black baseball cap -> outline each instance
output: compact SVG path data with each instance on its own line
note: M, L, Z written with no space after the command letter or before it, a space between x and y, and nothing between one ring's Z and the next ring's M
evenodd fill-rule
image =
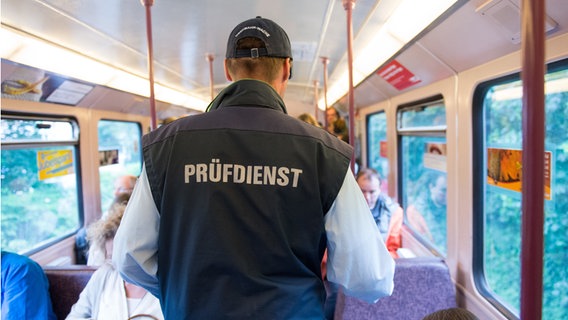
M292 59L292 54L290 41L285 31L277 24L274 21L257 16L256 18L250 19L243 22L236 26L231 33L228 40L226 58L238 58L251 57L253 58L263 56L281 58L288 58ZM238 41L247 37L252 37L257 38L264 42L266 48L256 48L241 50L237 50Z

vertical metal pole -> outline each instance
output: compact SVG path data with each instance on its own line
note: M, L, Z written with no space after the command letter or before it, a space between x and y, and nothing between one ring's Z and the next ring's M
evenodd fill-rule
M206 57L206 59L209 63L210 84L210 92L211 100L213 100L215 96L214 91L214 85L213 68L213 64L214 56L211 54L207 54Z
M347 13L347 39L348 59L349 81L349 91L348 95L349 101L349 140L350 144L353 148L351 159L351 169L354 174L355 172L355 149L354 118L355 114L354 109L354 103L353 68L353 47L352 42L353 38L352 23L352 11L355 5L356 0L343 0L343 6Z
M146 26L148 45L148 64L149 72L150 94L149 100L150 102L151 128L151 130L155 130L157 127L156 111L156 107L154 89L154 81L153 58L153 54L152 31L151 10L154 0L141 0L141 3L145 6L146 12Z
M521 9L522 17L521 21L522 29L522 57L523 115L522 196L522 238L521 261L521 320L532 320L541 319L542 315L543 268L544 248L544 162L545 120L544 88L545 66L545 1L539 0L523 0Z
M328 103L327 98L327 83L328 73L327 66L329 63L329 58L325 57L321 57L322 63L323 63L323 67L324 75L323 74L324 80L324 102L325 106L324 111L324 128L327 130L329 124L328 123L326 114L327 114Z
M317 122L318 118L318 105L319 95L318 97L319 82L316 80L314 80L314 102L315 100L314 107L314 117L316 120Z

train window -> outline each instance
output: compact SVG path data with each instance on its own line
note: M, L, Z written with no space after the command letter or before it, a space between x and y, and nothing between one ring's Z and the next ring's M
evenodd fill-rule
M378 112L368 115L366 120L367 124L367 151L368 149L367 158L368 166L378 171L381 177L381 188L385 195L388 191L388 177L389 167L387 155L387 120L385 111Z
M16 117L2 114L1 125L2 129L1 138L2 143L1 158L1 243L2 249L20 253L31 253L41 247L71 234L79 228L81 212L78 176L78 128L75 120L65 119L43 119Z
M99 162L100 189L101 191L101 206L104 215L106 209L110 207L115 195L115 183L118 177L125 175L133 175L138 176L141 171L142 158L141 147L141 127L139 123L131 122L108 120L100 120L98 124Z
M419 102L400 106L398 112L397 130L399 138L399 156L401 175L401 189L402 203L405 210L405 223L424 244L439 256L446 256L446 218L447 214L446 203L446 122L445 107L442 96L437 96Z
M475 90L474 103L476 118L474 125L478 132L484 132L474 140L474 165L476 169L474 176L479 178L475 182L474 230L476 247L480 248L475 252L474 262L477 275L476 280L481 292L494 304L506 314L518 316L520 299L521 195L522 147L522 85L518 74L482 84ZM565 295L568 290L568 214L568 144L568 126L565 121L568 116L568 60L549 66L546 78L545 102L546 116L545 151L545 203L543 293L543 319L568 319L568 300Z

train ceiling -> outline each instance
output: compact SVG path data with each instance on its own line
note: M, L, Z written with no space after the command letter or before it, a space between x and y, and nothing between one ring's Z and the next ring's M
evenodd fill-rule
M155 82L208 101L210 94L210 66L206 56L212 55L214 91L218 92L228 84L224 76L223 61L228 34L235 25L242 21L258 15L275 20L288 32L292 42L294 61L294 74L284 97L292 115L314 111L315 101L314 83L318 83L318 98L323 98L324 71L323 56L328 58L328 83L338 76L339 70L346 59L347 39L347 14L341 0L319 1L292 0L282 1L240 0L236 1L220 0L197 1L191 0L156 0L151 9ZM401 92L442 79L511 51L520 49L519 43L514 41L515 32L514 13L519 14L520 0L457 1L448 12L453 14L446 19L440 19L394 55L390 56L359 85L355 92L356 107L362 107L386 99ZM1 0L2 26L64 47L129 72L148 77L147 59L148 45L146 34L146 8L137 0L70 1L66 0ZM394 8L395 0L357 0L354 8L352 23L355 42L365 41ZM551 33L567 28L563 25L568 21L568 7L564 0L547 0L547 9L551 23ZM395 63L401 65L410 75L401 86L389 81L387 68ZM503 12L513 14L512 24L502 16ZM345 109L341 99L328 102L338 102L339 109Z

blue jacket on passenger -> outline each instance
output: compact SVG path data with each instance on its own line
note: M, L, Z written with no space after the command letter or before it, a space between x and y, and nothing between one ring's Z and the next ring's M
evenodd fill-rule
M6 320L18 320L22 319L31 320L56 320L52 307L49 290L49 282L42 268L38 263L27 257L14 253L1 251L1 319Z

